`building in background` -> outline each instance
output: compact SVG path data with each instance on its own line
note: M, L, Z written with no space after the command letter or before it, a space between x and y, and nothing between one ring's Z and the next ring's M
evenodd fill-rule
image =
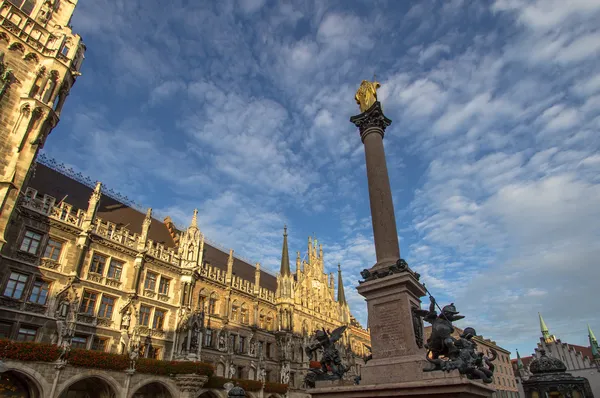
M532 356L521 357L517 351L517 358L512 360L513 372L517 380L521 396L525 397L522 384L532 376L529 366L534 360L539 359L542 355L542 351L546 352L548 356L558 359L566 365L566 371L576 377L583 377L587 379L595 396L600 396L600 357L597 340L592 330L588 324L588 338L590 343L589 347L580 346L563 342L555 336L551 334L541 314L538 314L539 318L541 336Z
M497 352L497 359L493 362L495 366L493 381L489 386L497 390L492 397L497 398L517 398L519 395L516 381L511 364L509 351L497 345L495 341L487 339L482 336L476 336L472 339L477 343L477 351L485 353L486 356L491 356L492 349ZM424 327L424 336L426 340L431 336L431 326ZM463 332L462 329L455 327L454 337L458 339Z
M287 232L284 228L280 271L276 277L234 254L234 250L224 250L208 240L200 230L195 211L187 228L177 228L168 216L163 222L155 219L150 208L145 213L135 209L129 201L56 163L40 156L7 234L0 266L0 337L26 341L62 343L68 339L72 347L126 354L132 346L139 345L141 356L172 360L199 360L213 364L218 376L257 380L263 375L267 381L284 383L299 389L310 361L305 352L310 336L318 329L333 330L342 325L349 325L340 347L344 362L351 366L353 374L359 374L366 345L370 345L369 331L362 328L350 313L343 286L341 269L338 265L337 297L335 275L325 273L323 246L309 237L304 260L297 251L294 273L290 267Z
M0 250L5 243L7 228L38 151L42 148L48 136L57 124L64 104L77 77L84 57L85 48L79 35L73 33L69 23L78 0L63 1L55 0L0 0Z

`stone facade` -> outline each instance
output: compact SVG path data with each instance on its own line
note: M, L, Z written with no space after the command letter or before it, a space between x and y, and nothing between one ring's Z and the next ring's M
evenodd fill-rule
M151 208L144 214L128 204L127 200L41 156L14 214L0 261L0 337L21 340L60 343L67 334L73 346L122 354L138 344L142 356L173 360L199 360L213 364L219 376L287 383L299 393L309 361L304 349L314 331L323 328L332 330L344 323L349 326L340 347L345 361L352 369L348 377L359 374L366 346L370 345L369 331L362 328L350 314L341 283L341 270L339 276L337 301L334 275L325 273L323 247L309 237L306 257L303 261L297 252L295 273L290 271L286 232L284 233L281 270L277 277L235 255L233 250L224 250L209 241L200 230L195 211L187 228L178 229L167 216L162 222L153 218Z
M485 352L488 356L490 348L496 351L498 355L497 359L493 362L495 366L493 381L489 386L497 390L493 395L494 398L517 398L519 393L516 379L512 369L510 358L510 351L507 350L497 345L496 342L481 336L477 336L472 339L476 342L478 352ZM429 337L431 333L431 326L427 326L424 331L425 339ZM455 328L454 338L458 338L463 331L459 328Z
M7 227L21 191L27 180L33 161L53 128L57 125L63 105L77 77L84 57L85 48L80 37L72 32L69 23L77 1L41 0L0 0L0 250L6 241Z

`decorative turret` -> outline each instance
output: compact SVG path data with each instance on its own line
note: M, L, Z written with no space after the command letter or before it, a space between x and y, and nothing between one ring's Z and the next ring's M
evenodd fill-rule
M283 276L287 276L291 275L289 260L289 255L287 239L287 228L285 225L284 227L283 244L280 270L280 274Z
M517 349L516 351L517 357L517 367L519 370L524 369L524 365L521 358L519 353Z
M138 251L142 251L145 249L152 220L152 208L148 208L147 212L142 225L142 229L138 243Z
M556 342L556 338L554 335L550 335L548 328L545 323L541 315L541 313L538 313L540 325L540 329L542 334L542 338L545 343L549 343Z
M82 231L88 231L92 225L96 215L101 196L102 184L101 182L97 182L94 190L90 197L88 203L88 207L86 212L85 217L82 223Z
M201 258L200 259L201 248L203 241L203 237L198 227L197 216L198 212L195 208L191 222L186 231L181 234L181 238L179 242L179 254L182 267L195 268L200 264Z
M230 248L227 264L226 284L229 285L231 284L233 272L234 257L233 256L234 250Z
M254 295L258 295L260 291L260 277L261 273L260 268L261 266L259 262L257 262L255 266L255 272L254 291Z
M338 264L338 295L337 300L340 305L347 305L344 288L341 269L341 266L342 265Z
M594 359L600 359L600 348L598 344L598 342L589 324L588 325L588 336L591 349L592 353Z
M299 277L301 270L301 264L300 251L297 251L296 264L296 275Z

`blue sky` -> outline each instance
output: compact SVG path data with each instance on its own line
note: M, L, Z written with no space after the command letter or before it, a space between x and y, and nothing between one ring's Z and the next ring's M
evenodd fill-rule
M394 121L384 138L403 258L418 272L439 301L454 301L467 318L464 323L508 349L531 353L539 335L537 312L541 311L552 332L567 342L587 345L587 322L600 334L599 288L600 228L600 38L598 1L538 1L504 0L480 2L321 1L228 0L224 1L82 0L71 23L88 47L81 75L68 100L60 123L48 140L44 152L185 226L189 223L194 207L199 209L199 225L207 237L276 272L278 267L284 223L288 225L291 255L306 251L307 236L314 234L324 246L327 270L333 272L340 261L353 313L365 324L366 306L355 290L360 270L375 263L362 143L349 117L360 112L352 97L361 80L376 77L383 84L379 94L387 116Z

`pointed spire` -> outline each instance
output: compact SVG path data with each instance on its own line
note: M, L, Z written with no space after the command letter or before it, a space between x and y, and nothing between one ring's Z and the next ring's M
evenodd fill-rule
M297 251L296 264L296 273L298 277L300 274L301 268L301 264L300 251Z
M145 248L151 223L152 221L152 208L148 208L147 212L142 225L142 230L140 235L139 244L140 247L139 250L143 250Z
M598 344L598 342L589 324L588 325L588 335L593 358L600 358L600 348Z
M197 228L198 226L197 222L197 218L198 210L196 209L194 209L194 211L192 219L190 226L190 227L194 227Z
M234 259L233 255L234 251L233 249L230 249L227 264L226 283L228 285L230 285L232 280L233 270Z
M287 276L291 275L289 260L289 255L287 239L287 226L284 225L283 245L282 250L280 273L283 276Z
M517 349L516 351L517 355L517 365L518 369L523 369L524 367L524 365L521 358L519 353Z
M543 337L545 340L549 338L550 336L550 334L548 328L545 323L542 317L541 313L538 312L540 327L541 332Z
M338 300L337 298L338 303L342 304L343 305L347 305L343 283L341 268L341 264L338 264Z

